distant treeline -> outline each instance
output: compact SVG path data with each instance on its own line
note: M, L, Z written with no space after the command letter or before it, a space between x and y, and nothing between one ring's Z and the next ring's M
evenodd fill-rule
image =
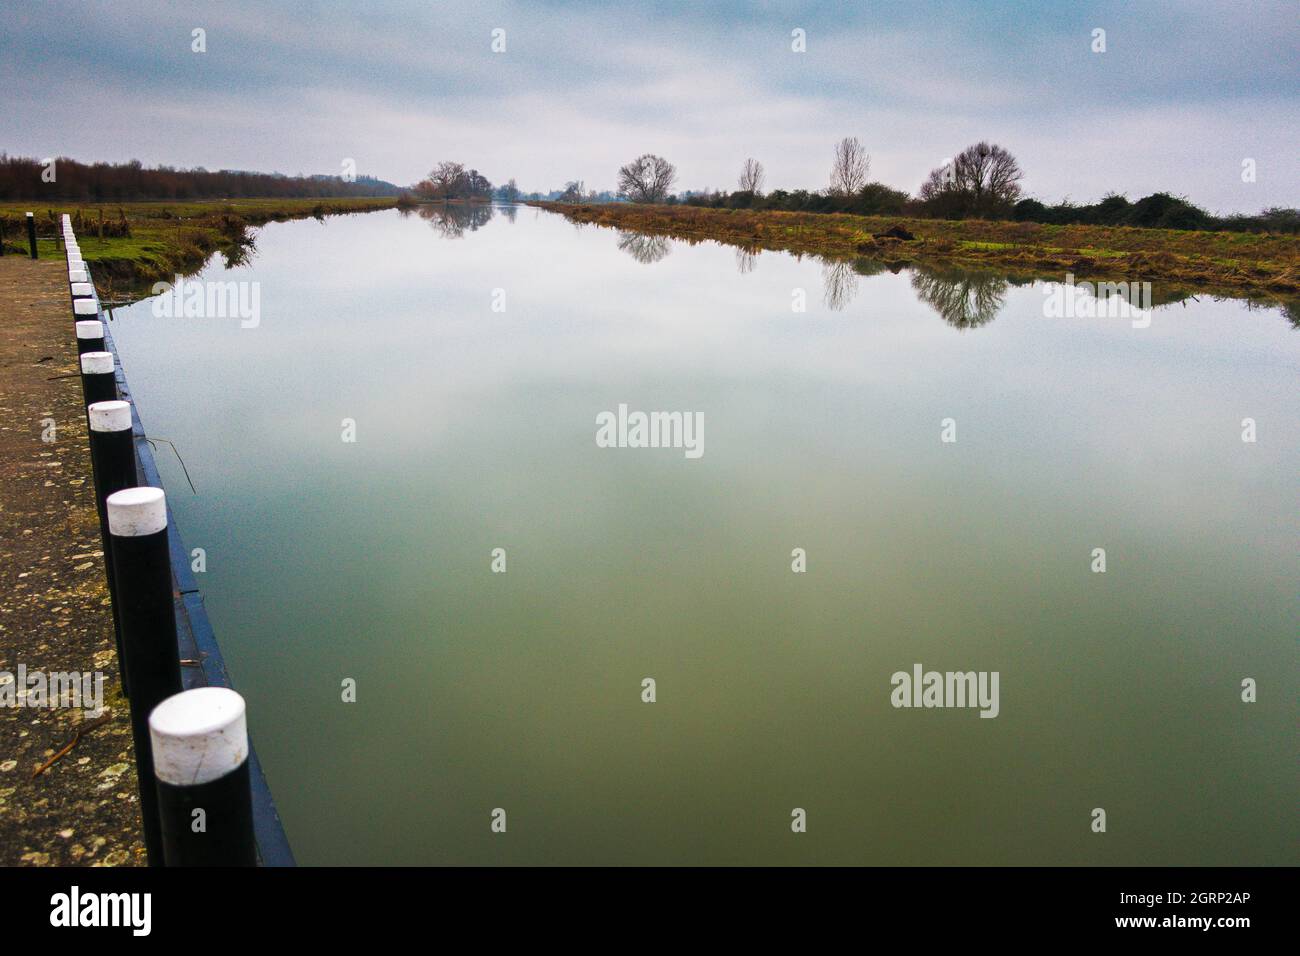
M1020 201L1014 206L1012 219L1053 224L1082 224L1194 230L1300 233L1300 210L1294 208L1272 207L1254 215L1238 214L1216 217L1185 199L1165 193L1155 193L1131 203L1124 195L1110 194L1097 203L1076 205L1068 201L1049 206L1031 197Z
M403 190L392 184L365 176L350 182L338 176L292 176L230 170L182 169L165 166L146 168L140 162L84 164L63 156L48 162L0 153L0 200L56 200L88 202L111 202L161 200L190 200L240 198L357 197L398 195Z
M1251 232L1300 233L1300 209L1275 207L1254 215L1215 216L1183 198L1166 193L1156 193L1134 201L1113 193L1093 204L1058 203L1051 206L1033 198L1024 198L991 215L987 213L981 218L1004 219L1062 225L1077 224L1196 230L1226 230ZM800 190L789 192L778 189L762 195L749 191L686 193L679 198L670 197L666 202L713 208L796 211L866 215L894 215L921 218L961 219L971 217L946 194L923 199L874 181L852 195L835 195L827 192Z

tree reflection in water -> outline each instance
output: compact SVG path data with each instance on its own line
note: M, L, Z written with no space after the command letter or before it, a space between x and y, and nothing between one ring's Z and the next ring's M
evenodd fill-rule
M863 257L851 260L826 259L822 262L824 297L827 307L834 311L841 311L851 303L856 296L858 289L858 278L862 276L872 276L885 271L886 265Z
M443 204L421 204L417 210L421 218L428 220L433 228L444 238L462 238L467 231L475 231L491 220L494 210L490 203L447 203Z
M825 260L822 265L824 297L825 305L833 311L841 311L850 304L857 294L858 278L850 261L844 260Z
M831 311L842 311L852 303L858 293L860 277L910 269L912 286L919 299L937 311L944 321L958 329L976 328L990 323L1003 307L1011 281L995 273L973 272L955 268L938 269L904 264L890 265L868 258L822 260L824 302ZM642 263L651 264L661 261L671 252L672 240L667 237L628 231L618 231L618 248ZM755 270L759 249L736 247L735 255L738 272L747 275Z
M935 309L947 323L958 329L976 328L993 321L1004 304L1009 282L996 274L969 272L957 269L937 270L917 267L911 277L912 285L920 300Z
M667 237L620 231L618 235L618 248L630 255L640 263L653 264L665 258L671 252L671 240Z

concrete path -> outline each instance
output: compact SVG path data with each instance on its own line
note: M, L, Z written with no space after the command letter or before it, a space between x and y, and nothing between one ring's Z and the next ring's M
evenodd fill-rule
M63 260L5 256L0 258L0 701L16 700L20 706L0 706L0 865L144 865L129 717L120 689L98 521L95 509L70 305ZM30 674L101 672L107 721L84 733L64 756L36 777L32 773L59 753L93 717L80 708L27 706L31 699L17 680L19 664Z

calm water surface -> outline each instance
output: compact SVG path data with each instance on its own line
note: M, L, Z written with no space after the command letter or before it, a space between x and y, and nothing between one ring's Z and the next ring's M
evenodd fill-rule
M577 227L547 212L511 209L450 218L386 213L266 226L251 264L228 270L214 262L201 278L260 282L260 325L242 329L237 318L156 318L148 301L115 311L113 329L149 432L177 443L198 490L191 494L176 459L158 455L185 542L208 553L200 583L293 845L302 863L441 863L1296 864L1297 508L1299 335L1283 312L1205 298L1157 309L1146 330L1118 318L1044 318L1044 285L1010 285L996 278L881 271ZM1000 672L1000 713L892 708L890 676L919 662L927 669ZM595 418L618 407L703 413L705 451L597 448ZM507 834L490 832L493 808L507 810ZM792 548L807 550L807 573L791 573ZM1240 701L1245 677L1258 680L1258 703ZM357 680L357 703L340 702L342 679ZM507 573L490 572L492 549L506 549ZM807 810L807 833L791 833L792 809ZM1090 832L1094 807L1107 810L1107 833ZM1107 573L1090 572L1096 547L1106 548ZM1258 441L1242 442L1242 419L1255 419ZM343 418L356 420L356 443L341 441ZM640 700L645 677L656 680L657 702ZM957 442L940 441L944 418L955 420Z

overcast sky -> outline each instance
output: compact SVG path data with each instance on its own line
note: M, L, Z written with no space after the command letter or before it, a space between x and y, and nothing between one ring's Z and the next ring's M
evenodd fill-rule
M834 140L856 134L872 155L872 177L914 193L931 167L981 137L1005 144L1022 162L1027 193L1049 200L1095 200L1110 189L1136 197L1162 188L1221 212L1300 205L1300 3L1232 0L1194 2L843 2L831 3L481 2L253 3L240 0L5 3L0 8L0 79L6 91L0 148L12 154L300 173L339 173L349 157L361 173L408 185L441 159L459 159L499 183L513 176L525 190L558 188L571 178L597 189L613 188L617 167L643 151L661 152L678 166L678 189L731 188L747 155L765 163L768 188L822 188L827 183ZM193 29L205 29L207 53L191 52ZM792 52L791 30L806 31L806 53ZM1095 28L1105 29L1106 53L1091 52ZM505 53L492 53L492 30L505 30ZM1256 160L1257 181L1241 181L1245 158Z

